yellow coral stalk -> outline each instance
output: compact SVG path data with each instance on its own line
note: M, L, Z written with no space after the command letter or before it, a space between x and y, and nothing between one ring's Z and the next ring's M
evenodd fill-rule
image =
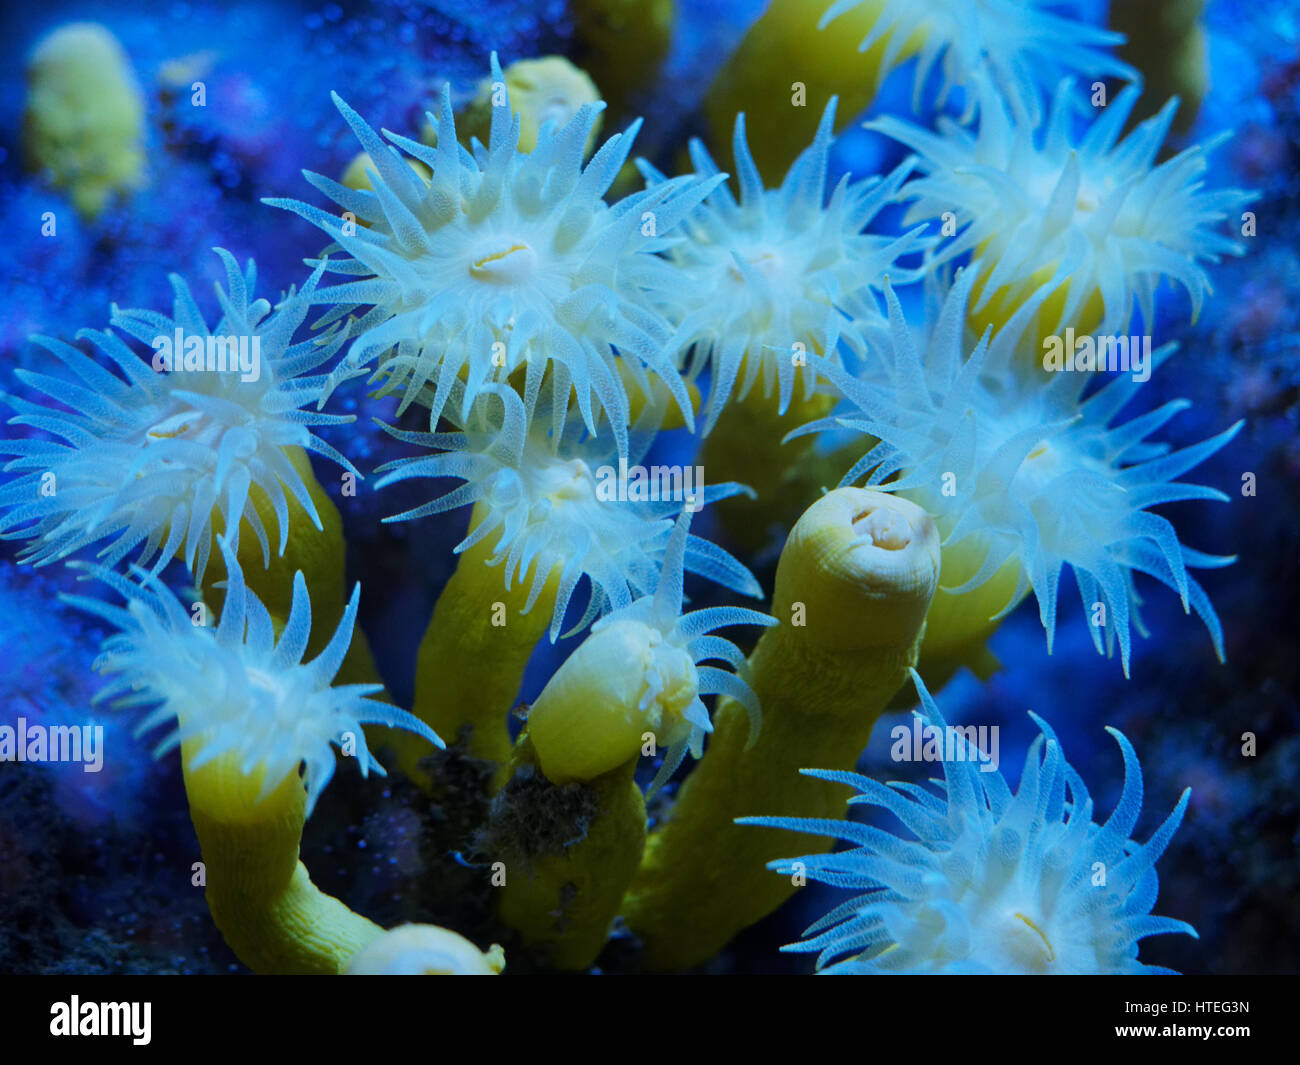
M839 127L865 108L875 98L889 41L878 41L863 54L857 44L871 31L879 14L882 0L873 0L838 18L827 32L818 31L819 4L803 0L773 0L714 79L704 102L711 146L725 158L733 122L740 111L747 114L753 136L753 153L761 171L781 172L812 139L824 107L832 96L840 96ZM922 38L917 34L897 52L898 63L919 51Z
M177 726L155 750L156 757L179 745L192 817L201 848L208 903L218 928L239 958L258 973L336 973L381 930L314 886L298 856L303 824L336 767L335 749L357 760L363 774L384 771L369 753L362 724L383 724L411 729L435 744L439 738L404 711L370 700L378 685L331 685L351 641L360 594L356 588L327 645L311 661L302 662L311 627L311 608L302 572L294 574L292 603L279 636L267 608L246 587L235 553L224 537L217 538L229 578L218 627L201 626L157 577L134 567L139 584L102 567L87 567L125 599L124 607L73 595L65 598L115 625L120 632L107 641L96 668L116 677L95 699L155 707L137 728L137 734L173 720Z
M528 854L509 849L492 857L506 863L506 881L499 893L499 914L503 922L516 930L527 945L544 952L550 964L561 970L580 971L591 967L605 943L626 889L640 861L646 837L645 803L634 778L637 761L636 753L615 768L587 779L570 779L562 788L569 802L554 797L558 785L542 776L533 745L526 730L516 745L511 782L497 798L498 817L503 808L522 820L523 831L534 839L548 832L575 833L548 852ZM563 817L544 823L571 804L587 811L578 824L568 825Z
M306 452L297 447L284 449L286 457L303 482L322 526L316 529L309 514L291 494L287 498L290 532L283 555L272 554L267 565L256 540L241 535L237 555L246 582L268 610L279 631L291 612L294 573L302 572L313 597L314 626L307 648L308 656L319 653L342 618L347 605L346 580L346 549L339 512L316 478ZM378 683L379 677L367 639L359 627L353 631L352 642L336 679L345 683ZM204 601L219 611L224 600L225 565L219 553L204 574L203 591ZM250 490L249 503L266 527L270 527L274 512L269 496L256 484ZM216 528L220 530L219 516L213 515Z
M581 51L580 60L603 93L603 97L617 117L624 109L630 98L650 87L656 72L670 48L676 0L571 0L569 7L576 24L575 29Z
M529 658L551 624L558 583L558 569L549 576L529 607L533 593L531 572L519 575L507 589L502 568L488 565L495 545L484 537L464 551L453 574L437 600L434 613L419 648L413 713L441 735L454 742L463 739L466 752L475 757L503 764L511 757L508 714L517 696ZM395 736L399 765L418 782L425 778L416 765L428 749ZM484 519L486 504L476 504L470 525L472 531Z
M200 845L207 884L206 897L213 919L236 956L254 972L265 974L336 974L342 972L349 959L384 930L315 887L298 855L304 821L306 793L295 771L283 779L270 795L258 802L264 783L264 771L245 776L234 754L191 768L203 744L195 741L184 746L185 779L191 814Z
M590 809L580 824L562 827L560 854L542 854L527 863L527 876L510 878L501 899L501 916L533 944L545 946L559 967L581 969L594 962L642 855L646 827L645 806L633 776L640 755L664 746L669 752L660 775L662 782L689 749L698 756L710 723L700 695L726 692L745 702L754 732L759 728L759 707L741 676L697 663L713 659L744 665L738 647L711 631L729 625L773 623L768 616L736 608L714 608L682 614L683 586L690 517L689 509L676 522L654 595L644 597L598 622L582 646L561 666L530 710L528 730L516 747L514 780L498 800L498 812L518 810L529 838L547 831L547 814L562 807L554 786L571 798L585 799ZM536 792L538 770L550 784Z
M1184 136L1192 129L1206 91L1210 66L1208 37L1204 24L1205 0L1130 0L1123 4L1114 4L1110 11L1111 25L1129 39L1118 52L1141 70L1149 99L1137 107L1131 121L1137 121L1155 113L1161 101L1177 96L1184 104L1172 127L1177 135Z
M998 669L998 662L986 645L988 640L1006 615L1028 595L1029 589L1018 560L1010 559L986 580L974 587L968 586L988 556L986 547L968 540L945 545L941 548L943 584L936 592L927 619L919 666L937 690L963 666L970 668L978 677L985 679ZM920 494L912 500L923 506Z
M811 439L802 438L782 443L788 433L829 414L836 400L830 395L815 394L810 398L794 397L785 413L778 412L776 399L756 391L728 404L702 447L700 462L714 480L742 482L754 490L753 497L738 496L720 502L717 510L730 538L748 552L760 551L768 542L775 528L783 529L816 498L820 473Z
M812 764L852 769L878 715L905 680L916 658L926 613L938 582L939 536L929 517L913 504L877 491L841 488L811 506L792 530L778 567L772 612L782 623L764 634L749 661L750 683L762 706L764 724L751 750L745 710L735 701L724 701L715 714L713 737L705 756L684 783L666 823L651 835L642 865L625 899L623 913L629 927L643 939L648 965L658 970L688 968L711 957L736 933L776 909L795 889L764 870L788 846L777 832L738 827L732 819L755 811L798 810L801 817L832 817L843 802L833 785L799 776L798 769Z

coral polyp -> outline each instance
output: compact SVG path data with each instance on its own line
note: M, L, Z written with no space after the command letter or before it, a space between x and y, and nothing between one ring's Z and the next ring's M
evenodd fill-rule
M955 85L965 88L986 77L1024 120L1035 122L1040 118L1043 71L1064 69L1097 77L1119 77L1129 81L1138 80L1137 70L1108 53L1109 47L1123 42L1123 36L1053 13L1050 9L1064 6L1057 0L968 0L956 4L947 0L838 0L827 7L817 26L825 33L835 33L837 18L864 8L875 10L870 30L859 43L859 52L880 51L875 67L877 82L908 57L919 56L915 82L918 99L930 70L940 62L943 80L941 101ZM967 95L967 116L989 100Z
M157 577L135 568L137 583L102 567L88 567L88 572L117 592L125 602L120 606L77 594L64 600L104 619L119 631L106 641L95 668L114 679L96 694L96 702L109 702L119 708L154 706L137 726L137 735L171 722L176 725L154 749L156 758L184 744L188 772L220 759L231 759L244 777L260 775L263 799L302 766L308 816L335 771L335 746L356 758L362 775L385 771L368 750L363 723L405 728L440 747L443 741L410 714L373 698L382 685L331 685L351 642L361 590L355 586L342 620L319 655L303 662L312 626L310 596L301 572L294 577L291 613L278 637L265 605L247 587L234 552L223 536L218 539L228 574L225 601L216 627L195 623L195 615Z
M912 839L861 822L749 816L740 823L831 835L852 845L846 850L772 862L771 868L783 874L800 873L838 888L861 891L810 927L804 940L783 950L817 952L819 970L842 974L1135 974L1171 971L1138 960L1139 941L1151 935L1196 932L1187 922L1151 914L1159 886L1155 867L1184 818L1190 790L1144 844L1130 838L1142 810L1143 784L1139 759L1124 733L1106 728L1122 750L1125 783L1118 804L1103 824L1093 822L1093 800L1082 777L1067 761L1052 727L1031 712L1041 734L1031 744L1014 794L998 768L947 723L917 674L913 674L927 726L938 731L944 777L933 789L906 783L883 784L856 773L804 770L804 775L854 787L858 793L848 804L877 806L895 816Z
M802 377L804 399L812 396L820 358L838 359L839 346L865 357L869 329L884 322L878 295L885 275L902 282L920 275L902 268L896 260L925 246L917 230L902 237L877 236L863 232L881 209L895 198L911 167L906 162L887 176L852 182L846 173L827 196L826 183L836 100L825 108L814 142L798 157L779 188L765 189L746 138L744 114L737 116L733 141L740 199L725 184L717 187L702 206L693 211L672 240L669 257L692 282L693 298L676 310L680 320L673 346L694 349L693 375L708 367L712 382L706 430L712 427L731 398L742 400L759 384L765 397L776 391L779 414L784 414ZM714 179L720 171L702 142L693 139L689 147L697 175ZM668 180L648 164L645 169L652 187Z
M10 396L6 402L20 413L9 422L50 433L57 441L33 437L0 441L0 452L16 456L4 469L19 475L0 488L0 536L30 540L21 557L40 564L62 559L88 545L109 540L98 554L110 568L139 547L138 562L158 570L179 553L201 581L211 549L214 512L234 545L247 521L269 563L271 543L265 524L249 497L254 488L267 496L278 523L278 552L283 555L290 532L288 493L319 529L322 523L303 478L286 449L303 448L328 457L356 476L352 463L309 428L348 422L352 417L305 409L322 399L327 377L309 373L335 355L343 336L293 340L308 311L319 270L273 310L268 300L254 297L255 265L250 261L242 272L230 254L217 248L226 268L227 288L216 287L223 315L210 329L184 280L173 274L173 314L113 308L112 327L154 349L144 358L111 331L83 330L77 337L89 340L118 375L70 344L51 338L33 337L71 373L60 376L20 369L17 378L63 407Z
M1218 262L1223 255L1241 255L1245 247L1223 225L1255 197L1238 189L1206 189L1209 154L1223 138L1187 148L1163 162L1156 162L1177 108L1176 99L1120 138L1141 91L1131 85L1101 110L1083 135L1073 133L1081 88L1067 80L1058 86L1048 117L1041 123L1020 122L987 82L978 83L982 106L978 128L973 131L949 119L940 119L937 134L888 115L869 125L918 152L920 176L906 186L909 222L951 216L955 236L935 252L934 263L942 265L970 252L977 259L983 276L971 312L1001 322L1039 285L1049 285L1057 297L1043 333L1055 333L1067 326L1107 335L1126 333L1136 304L1148 333L1155 328L1155 292L1164 277L1185 288L1196 318L1211 284L1202 262Z
M436 450L436 454L399 460L380 468L379 488L412 478L459 478L465 483L414 509L384 520L411 520L476 503L476 518L468 535L454 550L463 553L482 541L490 546L489 566L502 566L505 587L528 583L524 614L532 609L550 579L559 572L550 635L558 638L572 597L584 576L592 589L583 615L570 631L579 631L602 613L623 608L655 588L672 527L671 517L685 501L692 510L744 490L735 484L708 485L696 480L695 469L663 466L645 467L645 498L619 498L618 471L638 466L654 434L644 426L656 423L663 410L647 406L640 427L631 433L631 461L621 460L609 443L588 436L580 422L566 418L566 408L541 401L545 414L531 417L524 400L511 387L487 384L478 397L463 432L426 433L387 429L396 438ZM686 568L748 596L758 597L762 590L747 569L731 555L700 537L690 536L685 549ZM631 495L624 476L623 497Z
M326 320L335 320L362 304L371 307L352 326L353 339L340 374L346 376L380 357L385 391L401 391L403 409L426 386L432 386L431 428L448 400L452 381L464 378L463 414L488 382L503 382L522 366L531 382L551 368L558 393L573 393L590 432L603 412L624 455L631 412L620 360L645 397L651 396L651 374L666 384L689 426L694 421L690 400L667 342L672 331L662 308L685 290L688 282L657 255L669 231L721 180L676 179L608 205L603 198L626 159L638 124L606 141L584 168L582 159L599 107L585 103L563 129L545 121L531 152L519 149L520 126L504 88L494 102L488 146L475 141L472 153L459 145L449 90L444 92L434 149L389 132L387 138L434 172L426 183L340 98L335 102L373 162L372 191L350 189L317 174L307 178L348 213L340 218L296 200L266 201L295 212L328 233L345 256L325 258L327 271L361 278L318 290L312 301L337 305ZM503 75L494 54L491 80L504 86Z
M897 296L888 288L893 355L887 382L881 385L834 368L826 370L849 401L846 411L809 428L850 427L877 441L843 477L846 485L860 478L917 501L933 515L944 539L945 567L941 594L956 599L988 587L1001 597L983 615L991 622L1009 612L1032 587L1051 652L1055 634L1060 576L1064 568L1072 569L1098 652L1118 644L1125 673L1129 670L1132 625L1142 631L1133 574L1147 574L1173 589L1203 620L1222 659L1222 627L1206 592L1187 570L1233 562L1183 546L1171 522L1147 508L1177 500L1228 500L1215 488L1178 480L1229 442L1241 428L1240 422L1212 438L1176 451L1147 438L1189 405L1177 399L1123 423L1115 421L1146 379L1136 374L1116 376L1088 396L1091 373L1060 373L1048 378L1015 368L1025 327L1045 297L1041 290L999 333L970 345L965 312L976 273L969 269L960 274L944 298L929 338L919 348L907 326ZM1149 353L1146 374L1170 352ZM1010 571L1010 588L989 583Z
M530 711L529 731L543 769L551 780L591 779L635 757L648 734L667 749L651 790L664 785L688 753L699 759L712 724L701 695L722 694L738 701L748 713L751 744L757 740L761 726L761 705L745 680L748 670L741 650L714 630L743 625L772 626L777 620L759 612L733 607L715 607L683 613L683 591L690 513L685 511L674 526L654 592L596 621L584 645L562 666ZM713 659L732 665L736 673L698 663Z

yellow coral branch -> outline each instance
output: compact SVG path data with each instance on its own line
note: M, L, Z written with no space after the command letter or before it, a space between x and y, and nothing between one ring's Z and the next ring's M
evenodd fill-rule
M630 928L642 938L649 966L658 970L688 968L714 955L734 934L773 911L795 890L790 882L772 876L765 866L790 848L778 831L734 825L734 818L748 814L797 811L796 817L833 817L842 806L842 795L829 783L799 776L798 769L813 765L852 770L879 713L902 684L916 658L926 612L938 582L939 538L930 518L916 505L879 491L841 487L810 507L793 529L779 563L772 612L782 624L765 632L750 659L750 684L762 704L763 726L753 748L745 709L727 699L714 714L714 735L703 758L683 785L668 820L650 838L642 865L624 902L623 913ZM812 845L826 851L831 841L822 838Z
M587 780L570 780L564 787L585 789L593 810L579 837L564 844L558 852L523 861L507 859L507 879L499 894L499 914L503 922L517 931L528 946L544 951L553 967L577 972L591 967L604 945L626 889L641 859L646 837L645 803L634 776L638 759L635 754L622 765ZM526 731L520 736L512 763L515 772L541 773L535 750ZM531 811L544 818L550 808L545 802L530 802L524 815Z
M529 658L551 624L559 573L553 574L529 612L523 614L531 585L531 574L517 575L507 590L502 567L487 565L494 546L489 536L461 554L457 567L438 599L432 619L419 647L413 713L449 743L460 741L462 730L469 727L465 750L474 757L505 764L511 755L507 715L517 696ZM400 766L418 782L424 778L417 770L418 760L428 753L427 746L409 743L404 737L395 738ZM483 515L483 504L475 505L470 529L477 526Z
M247 524L240 537L237 555L246 583L266 607L279 632L288 617L293 593L293 575L301 570L312 593L313 622L306 655L310 658L319 653L329 640L347 606L346 549L339 512L314 475L309 459L303 448L285 448L285 454L303 480L323 527L317 530L310 517L292 493L286 493L290 532L283 556L271 551L270 565L265 567L260 545ZM336 677L336 684L380 682L368 642L359 625L354 631L350 649ZM215 552L204 575L204 601L219 613L224 601L224 591L217 585L227 579L221 552ZM249 492L249 501L267 529L276 527L275 512L267 493L254 483ZM220 513L213 513L214 536L222 531Z
M195 768L192 763L202 741L183 744L184 773L192 820L201 846L209 910L228 945L245 965L260 974L338 974L357 951L383 932L381 928L315 887L298 855L305 814L306 792L296 772L287 776L261 800L265 773L260 766L246 776L233 755L222 755Z
M727 63L720 69L705 99L705 112L710 132L708 140L717 158L729 160L732 126L737 112L746 112L753 155L761 173L781 174L812 139L827 101L838 94L841 127L869 105L885 72L880 68L889 44L888 35L862 54L857 45L873 27L883 5L873 0L841 16L824 32L818 29L819 6L806 0L773 0L764 15L757 20ZM918 52L923 42L918 36L901 48L894 61L899 64Z
M763 396L761 388L754 388L741 399L731 398L702 447L700 461L713 483L735 481L753 489L757 498L739 496L719 501L715 508L731 540L750 553L765 547L774 526L784 531L815 498L823 483L839 479L817 463L812 436L803 436L783 444L786 434L831 412L835 397L818 393L807 399L796 396L783 416L779 414L776 395Z

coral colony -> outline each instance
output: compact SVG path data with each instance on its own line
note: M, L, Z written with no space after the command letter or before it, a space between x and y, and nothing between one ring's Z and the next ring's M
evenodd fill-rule
M724 67L710 105L730 112L709 139L680 145L678 174L633 157L640 121L602 139L600 86L565 59L484 56L478 95L444 90L420 131L378 131L338 93L331 99L361 153L340 180L315 172L263 202L268 227L295 215L320 230L293 289L257 295L257 269L222 250L215 321L175 274L170 309L121 309L79 331L51 321L34 368L13 369L0 530L26 565L72 567L80 583L63 601L107 624L96 699L143 733L164 730L154 756L178 760L203 859L210 916L239 960L257 973L484 973L518 968L588 971L615 938L649 971L700 967L813 879L844 893L789 951L813 951L820 972L1142 973L1141 940L1194 928L1157 915L1157 865L1189 808L1187 793L1143 843L1134 836L1144 796L1138 754L1119 730L1123 794L1104 820L1053 730L1048 699L1013 791L987 726L948 727L930 691L983 660L992 633L1032 593L1051 654L1069 573L1103 668L1130 674L1143 596L1159 583L1209 631L1204 653L1225 655L1220 617L1193 572L1233 562L1187 545L1200 537L1151 508L1228 497L1193 475L1241 426L1177 448L1159 434L1187 401L1143 402L1180 354L1152 334L1180 299L1198 314L1251 195L1208 179L1212 143L1167 151L1176 100L1132 126L1142 76L1113 52L1122 35L1073 20L1045 1L775 0L739 47L745 63L821 47L837 94L816 100L791 143L790 104L739 98ZM452 929L429 920L383 928L314 884L298 846L340 759L410 785L403 793L482 820L460 843L492 919ZM88 220L142 182L144 116L126 55L102 26L57 28L32 53L26 149ZM373 494L383 517L428 553L437 527L460 539L418 653L413 699L395 706L357 620L362 589L345 578L341 517L317 477ZM941 78L947 114L886 114L869 125L908 157L878 173L831 175L837 134L898 66L915 57L917 100L932 68ZM102 762L104 734L19 720L0 728L0 760ZM920 700L916 721L892 730L895 762L937 762L928 786L857 771L877 716ZM576 645L527 708L518 705L526 665L563 636ZM903 828L845 819L845 804L877 806ZM81 148L60 134L70 113L95 119ZM368 438L403 447L366 465Z

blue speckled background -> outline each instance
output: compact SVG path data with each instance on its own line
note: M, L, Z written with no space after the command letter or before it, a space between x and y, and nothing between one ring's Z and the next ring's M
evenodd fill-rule
M1122 760L1102 726L1119 726L1138 748L1146 774L1145 837L1190 784L1194 791L1187 820L1161 864L1160 912L1193 922L1202 937L1146 940L1143 960L1192 972L1300 971L1300 733L1297 562L1300 557L1300 357L1300 12L1287 0L1209 0L1210 87L1189 140L1235 129L1235 139L1213 155L1210 182L1259 190L1258 231L1245 257L1210 269L1216 291L1194 325L1182 294L1163 299L1156 341L1179 340L1182 350L1145 391L1144 406L1186 395L1195 405L1164 431L1175 444L1197 442L1244 416L1247 428L1200 471L1199 481L1227 490L1234 502L1166 507L1186 543L1241 560L1202 578L1224 624L1229 664L1217 663L1205 631L1166 590L1152 588L1144 614L1152 636L1136 644L1131 679L1093 651L1080 610L1065 608L1051 658L1031 599L1002 626L991 647L1009 667L984 684L959 675L939 698L949 720L1001 725L1003 765L1013 781L1034 730L1027 709L1050 719L1104 813L1118 798ZM167 306L169 271L187 276L208 312L216 307L210 283L222 276L213 245L257 260L264 293L300 282L320 236L306 223L260 204L261 196L311 196L299 169L337 174L357 149L327 95L336 89L375 126L411 133L445 79L460 97L485 73L489 49L510 60L571 49L573 30L563 0L499 0L353 3L107 4L49 2L0 15L0 231L6 235L0 267L0 390L15 388L11 368L33 365L42 353L25 339L35 331L69 339L80 327L104 327L110 306ZM102 715L110 756L97 776L69 767L0 764L0 971L239 971L213 927L188 871L197 854L175 757L155 764L126 719ZM90 225L19 165L24 57L36 39L61 21L103 21L123 43L149 102L148 187ZM364 487L356 498L338 500L351 546L351 577L363 582L363 622L392 693L409 703L415 648L469 515L381 529L377 518L409 505L399 489L378 497ZM54 598L71 580L60 566L36 572L13 564L14 545L0 545L0 717L83 724L97 680L89 669L103 632ZM363 783L341 772L308 829L303 852L319 884L375 918L397 913L422 874L417 819L383 781ZM763 5L755 0L680 0L673 48L659 79L637 102L647 121L638 149L669 169L684 137L698 130L698 104L714 72ZM712 967L720 971L810 971L810 959L777 954L836 894L815 886L738 940ZM359 423L323 433L365 472L402 448L367 425L373 405L356 386L341 398ZM205 80L222 105L197 110L162 98L156 77L163 62L204 50L213 53ZM893 163L897 148L853 130L836 147L835 165L861 175ZM865 755L866 771L892 777L887 730L904 716L884 717ZM907 112L911 68L893 74L875 109ZM535 694L566 646L538 654L523 695ZM58 238L40 236L40 215L57 211ZM1238 488L1244 471L1257 474L1258 495L1243 499ZM459 911L445 896L430 911L454 924ZM1258 756L1240 756L1244 731L1258 735ZM1079 4L1096 18L1105 4Z

